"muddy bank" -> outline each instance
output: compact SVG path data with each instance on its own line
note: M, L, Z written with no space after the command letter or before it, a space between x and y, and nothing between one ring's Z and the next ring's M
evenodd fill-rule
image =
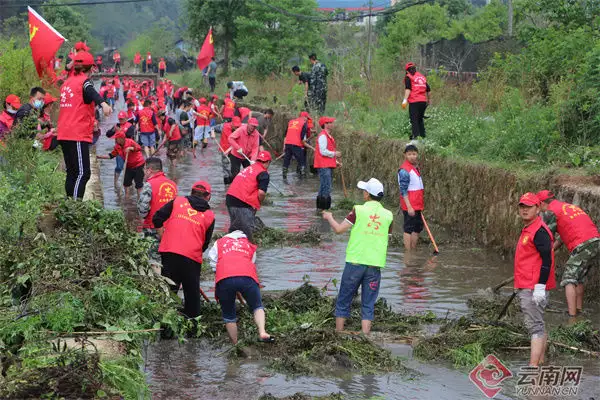
M516 240L522 227L517 214L517 204L520 194L529 191L538 191L546 188L552 190L559 199L580 205L597 222L600 218L600 188L597 184L597 180L574 176L557 175L551 171L534 175L526 175L501 168L442 156L429 152L421 146L421 163L426 192L426 216L432 221L446 228L452 235L477 242L493 248L508 257L512 256ZM374 176L381 180L387 190L386 203L397 208L399 192L396 173L403 160L403 151L406 141L376 136L361 132L348 132L338 125L334 134L339 149L342 153L344 166L342 170L349 191L353 190L356 181ZM282 147L288 121L297 115L289 112L277 110L273 120L273 126L269 132L268 142L279 151ZM600 268L594 268L588 280L590 289L600 288ZM558 253L557 273L562 274L562 265L567 256L564 246ZM340 169L334 175L334 179L341 185ZM334 200L341 200L342 196L339 190L334 196ZM255 110L262 107L250 106ZM309 150L309 160L313 156Z

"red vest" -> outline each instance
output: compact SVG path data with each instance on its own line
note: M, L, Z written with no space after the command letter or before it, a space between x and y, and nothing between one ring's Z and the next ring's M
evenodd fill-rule
M95 119L95 105L93 102L89 104L84 104L83 93L83 84L88 77L84 74L70 76L67 80L61 87L59 119L57 124L58 140L77 141L92 143L93 139L93 131Z
M97 64L102 64L103 61L102 56L97 56Z
M119 62L121 61L121 57L119 53L115 52L113 55L113 59L115 62Z
M147 65L151 65L152 63L152 59L151 55L148 54L146 59L146 63Z
M301 136L303 127L306 122L305 118L299 117L300 118L293 119L289 121L284 143L285 144L293 145L298 146L303 148L304 146Z
M223 118L233 118L235 114L235 106L236 106L234 101L228 98L225 98L224 101Z
M160 61L158 65L159 70L165 70L166 68L166 62L162 61Z
M593 238L600 237L596 226L588 215L580 208L571 204L553 200L548 206L548 210L552 211L556 216L557 222L557 231L570 253L579 245L584 242Z
M238 109L240 116L241 120L244 121L244 119L250 115L251 111L249 108L245 107L239 107Z
M132 124L128 122L124 122L126 123L120 125L120 126L115 134L116 137L118 135L116 134L121 134L126 137L126 133L128 129L132 126Z
M141 133L149 133L154 132L155 126L152 120L154 113L152 109L148 107L146 107L139 112L139 128Z
M108 98L114 98L115 94L115 86L111 85L108 85L107 90L107 94Z
M210 115L211 111L209 107L205 104L201 104L198 108L197 106L196 112L200 115L196 117L196 125L199 126L209 126L210 124ZM201 118L201 116L205 117L206 118Z
M5 111L3 111L1 115L0 113L0 122L2 122L8 129L9 130L11 129L14 122L14 114L12 115Z
M140 64L141 60L141 55L138 53L136 53L134 57L134 64Z
M426 92L427 82L425 76L416 71L414 75L407 74L411 82L411 91L407 100L409 103L422 102L427 102Z
M231 122L230 122L223 124L223 126L221 134L220 145L222 149L223 153L224 152L230 147L229 141L229 137L233 132L233 127Z
M145 164L145 160L143 155L141 149L140 145L133 140L126 137L123 147L116 143L112 154L121 156L123 159L127 158L127 162L126 168L131 169L139 167ZM128 157L126 155L124 149L124 148L133 147L134 151L130 151Z
M159 253L168 252L178 254L189 258L201 264L203 261L203 248L206 232L214 221L214 214L210 209L203 212L198 211L191 207L187 198L181 196L177 196L174 201L172 214L164 224L164 230L159 247Z
M163 172L159 172L146 180L151 185L152 193L152 197L150 205L150 210L143 222L143 227L153 229L154 227L152 220L155 213L164 205L175 198L177 194L177 188L176 184L165 176Z
M261 163L257 162L244 169L235 177L228 190L226 195L230 195L253 207L257 212L260 208L260 202L258 198L258 185L257 176L261 173L267 171Z
M222 280L230 277L243 276L249 277L259 283L256 267L252 260L258 246L253 244L246 238L235 239L227 237L224 237L216 241L218 253L215 278L215 284Z
M517 244L514 265L514 288L519 289L534 289L535 284L538 284L539 280L542 263L542 258L534 243L534 236L541 226L549 233L552 243L554 239L551 232L539 215L533 223L523 228L521 235ZM554 250L552 250L552 263L549 277L545 288L549 290L556 287L555 276Z
M336 158L326 157L322 156L320 152L319 143L319 138L323 135L325 135L327 139L327 148L329 151L336 152L336 147L335 140L326 130L322 130L317 138L317 142L315 147L314 162L314 168L336 168Z
M170 138L169 141L176 141L181 139L181 135L179 127L176 123ZM163 127L163 131L166 133L170 132L171 128L171 126L168 121L168 116L165 120Z
M420 172L414 165L407 161L405 161L400 168L408 172L410 176L410 181L408 189L408 197L411 204L414 210L418 211L424 209L424 188ZM400 198L400 202L402 210L407 211L407 206L401 193Z

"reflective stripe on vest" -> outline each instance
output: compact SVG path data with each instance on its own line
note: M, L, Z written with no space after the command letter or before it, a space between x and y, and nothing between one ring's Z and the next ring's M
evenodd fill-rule
M549 233L552 243L554 239L551 232L539 215L534 222L523 228L518 242L516 248L514 264L514 288L519 289L534 289L534 287L539 281L542 263L542 258L534 243L534 236L541 226ZM555 274L554 249L552 252L552 263L548 280L546 284L546 289L549 290L556 287Z
M265 167L260 163L255 163L244 169L235 177L228 190L226 195L230 195L253 207L257 212L260 208L260 202L258 198L258 183L257 178L259 174L266 171Z
M383 268L385 266L387 253L389 228L393 221L393 214L376 201L369 201L362 205L357 205L353 208L356 215L356 221L350 232L350 237L346 251L346 262Z
M176 184L165 176L163 172L159 172L146 180L150 184L152 192L152 196L150 204L150 210L143 222L143 227L153 229L154 227L152 220L155 213L164 205L175 198L177 194L177 188Z
M319 142L319 138L324 135L326 136L327 140L327 148L329 151L336 152L336 147L335 140L326 130L322 130L318 136L315 148L314 161L314 168L336 168L336 157L326 157L321 155Z
M548 204L548 210L552 211L555 215L557 220L557 232L569 251L570 253L579 245L584 242L593 238L600 237L598 230L596 226L588 215L580 208L574 205L556 200L554 200Z
M203 212L195 210L190 204L186 197L179 196L174 199L172 214L164 223L164 232L162 236L159 248L160 253L170 252L184 256L193 260L201 264L203 260L202 255L204 254L202 250L206 236L206 232L214 221L214 214L210 209Z
M409 103L420 102L427 102L426 92L427 82L425 76L416 71L414 75L408 74L408 76L411 82L411 91L407 100Z
M84 74L73 75L61 86L59 118L57 124L58 140L80 141L92 143L93 139L93 132L95 117L95 105L93 102L89 104L84 104L83 93L83 84L89 78Z
M247 276L259 283L256 266L252 261L254 255L256 251L257 247L246 238L235 239L227 237L223 237L216 241L218 254L215 277L215 284L224 279L237 276Z
M414 167L414 165L407 161L405 161L400 168L408 172L410 177L410 180L408 190L408 197L411 204L414 210L424 210L424 187L420 173L418 169ZM407 206L401 193L400 195L400 202L402 210L407 211Z
M302 136L302 130L305 123L305 118L297 118L289 121L287 130L284 142L284 144L295 145L295 146L304 147L301 136Z

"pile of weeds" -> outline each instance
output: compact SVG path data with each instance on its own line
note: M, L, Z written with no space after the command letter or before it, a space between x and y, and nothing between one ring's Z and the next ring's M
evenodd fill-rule
M353 208L357 203L354 199L347 197L345 197L339 200L336 200L332 208L330 209L335 210L351 211Z
M289 232L283 229L267 227L265 227L253 233L253 239L258 246L262 248L266 247L285 246L294 246L298 245L315 246L320 244L324 235L313 228L298 232Z

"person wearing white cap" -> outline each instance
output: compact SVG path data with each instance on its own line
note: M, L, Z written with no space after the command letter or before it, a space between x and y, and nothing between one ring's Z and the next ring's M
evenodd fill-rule
M385 267L388 243L388 236L392 231L393 213L384 208L380 202L384 194L383 183L372 177L368 182L359 181L357 187L363 190L363 197L366 202L362 205L355 205L342 223L338 223L333 217L331 212L323 211L323 218L328 221L335 233L340 234L350 230L350 237L346 251L346 261L335 309L336 323L336 331L343 331L346 319L350 317L350 308L354 295L361 285L361 298L362 332L366 334L370 332L374 314L374 306L378 296L381 276L381 269Z

